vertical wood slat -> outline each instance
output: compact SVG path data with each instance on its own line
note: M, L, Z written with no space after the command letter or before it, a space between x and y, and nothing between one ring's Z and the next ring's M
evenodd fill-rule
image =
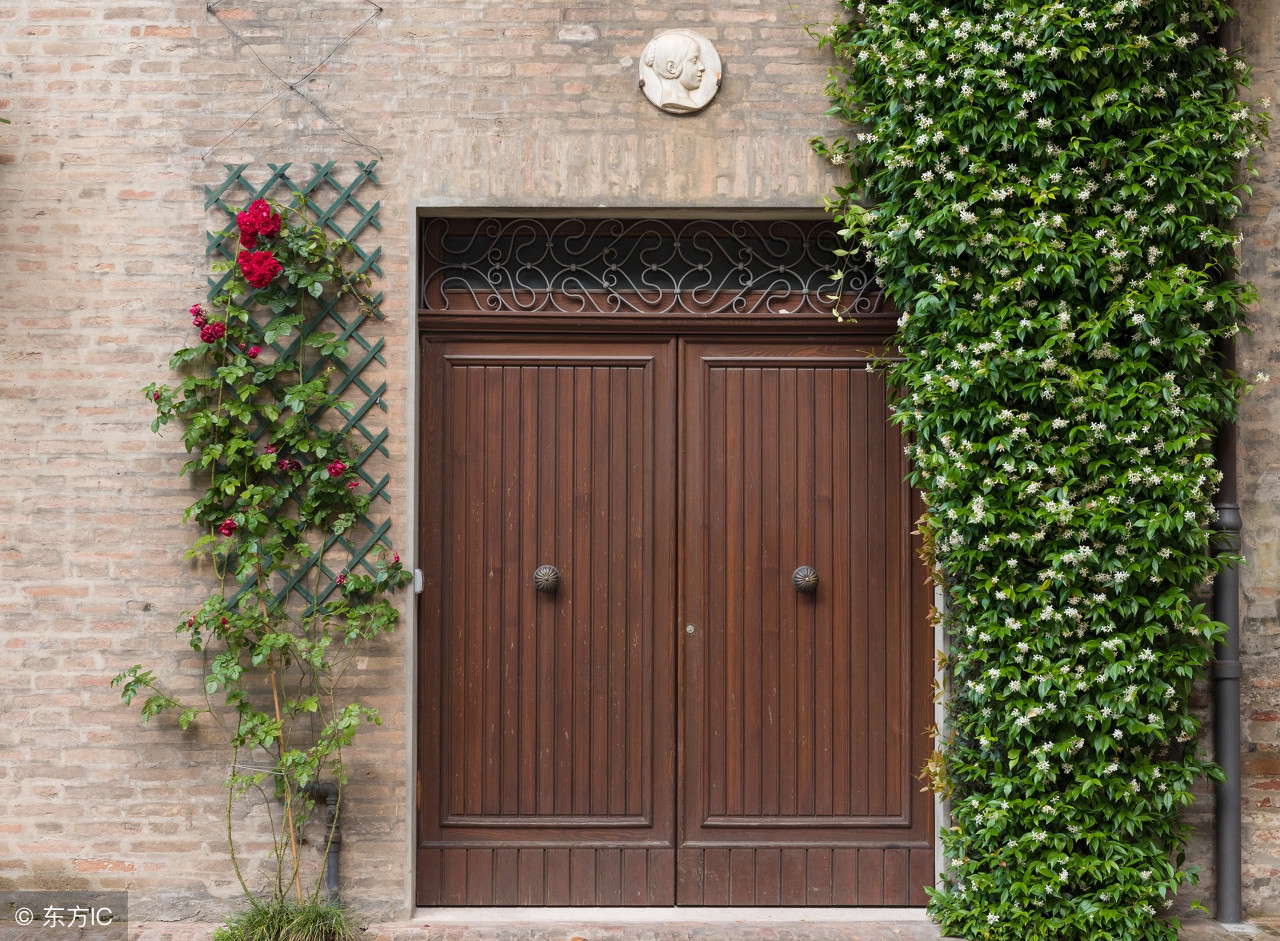
M419 849L416 888L416 904L420 906L436 906L444 904L443 891L441 882L443 863L443 850L435 848Z
M891 848L884 851L883 882L884 901L886 905L901 906L907 905L910 896L908 880L909 876L909 849Z
M514 847L502 847L494 849L493 860L493 884L492 903L496 906L514 906L519 902L518 881L518 849Z
M545 851L544 863L545 867L545 904L549 906L566 906L571 904L570 850L566 848L550 848Z
M884 863L884 851L880 849L858 849L858 904L866 906L879 906L885 904L883 889Z
M834 849L832 857L832 904L839 906L852 906L858 904L857 860L859 850L847 847Z
M781 655L779 660L778 699L780 745L778 767L778 799L774 813L785 816L797 814L797 793L798 732L795 723L798 712L799 636L797 625L797 597L794 591L788 592L784 584L780 592L778 626ZM786 522L780 525L779 557L780 561L779 577L785 577L785 564L798 556L799 546L796 522L800 499L796 457L802 436L797 424L797 371L783 368L780 372L779 391L779 510Z
M473 848L467 850L466 883L466 905L493 905L493 850L489 848Z
M504 442L502 423L503 368L476 367L484 392L482 433L486 456L481 464L482 480L482 529L479 535L483 565L481 577L490 583L476 598L483 599L480 627L479 661L476 665L483 705L477 710L481 729L480 761L474 771L478 776L480 813L500 814L501 706L504 683L492 681L492 673L502 671L502 632L506 618L502 617L501 595L503 578L502 553L504 540L493 536L503 531L502 511ZM491 883L482 890L486 897L491 896ZM496 576L498 580L496 586L491 580Z
M444 905L457 906L467 904L468 851L464 849L448 848L442 851L442 901Z
M572 578L575 584L592 585L597 574L591 541L594 520L591 475L593 459L592 436L593 430L591 369L563 369L573 390L567 401L572 409L565 429L571 436L567 449L570 453L569 493L563 498L569 510L569 555L574 567L572 572L562 572L565 579ZM593 679L591 671L592 594L588 594L582 603L569 608L569 671L564 675L569 687L570 703L565 725L568 761L569 814L580 815L590 814L591 781L582 764L590 761Z
M886 541L887 507L884 499L869 502L867 518L867 535L872 549L869 579L870 625L884 624L894 613L887 604L886 591L887 568L890 562ZM874 634L867 650L867 690L868 754L884 756L887 750L885 730L888 709L884 646L875 642ZM868 420L867 450L870 494L884 494L886 487L884 437L874 433L872 421ZM886 813L886 769L880 764L868 762L868 814ZM873 411L881 404L880 397L873 392L867 399Z
M807 870L806 884L807 888L807 904L811 906L828 906L832 904L832 850L828 848L813 848L808 850L806 862Z
M614 433L609 437L608 480L610 490L608 518L608 553L612 566L605 605L606 623L627 626L621 631L607 632L608 654L606 669L606 716L604 734L607 743L605 772L600 774L604 787L603 800L596 806L609 815L624 815L626 806L627 732L626 728L627 656L631 640L629 595L630 579L640 566L632 565L628 553L628 539L631 480L634 476L627 462L628 438L626 434ZM626 429L628 425L626 408L628 372L616 370L607 370L607 407L601 409L610 429ZM621 859L618 863L617 895L621 897Z
M796 742L795 814L801 816L814 815L814 725L815 691L813 682L816 597L801 598L797 592L795 613L796 635L796 698L794 715ZM795 409L798 438L796 455L797 469L796 517L793 524L796 532L795 565L802 564L801 555L813 555L814 512L813 497L815 466L814 378L812 369L797 369Z
M780 481L783 447L779 444L762 449L761 498L761 540L763 545L760 566L760 656L758 660L760 698L759 801L753 812L765 815L779 814L780 709L779 680L781 645L780 612L786 587L784 531L789 528L789 513L785 522L782 506L784 490ZM782 416L779 369L771 368L762 371L761 414L764 427L773 428L775 437L781 434Z
M621 849L621 876L620 899L617 904L628 906L643 906L649 904L649 852L642 849Z
M570 895L569 904L575 906L586 906L596 904L597 873L595 863L596 851L589 848L574 848L569 851L570 859Z
M742 579L740 590L742 601L740 674L735 685L742 690L741 703L742 732L738 745L739 785L733 797L734 812L757 817L760 813L761 744L762 721L759 652L762 645L762 577ZM761 508L771 495L763 491L762 455L772 431L764 425L764 414L761 369L744 370L742 407L744 414L742 437L744 504L741 529L744 571L762 573L766 547L762 538ZM744 417L749 413L755 417L749 420Z
M523 468L521 374L520 368L501 369L501 405L496 424L500 427L503 450L499 483L499 524L502 534L498 555L502 572L500 609L503 614L519 610L523 586L517 574L522 553L523 533L527 527L522 510L521 494L513 473ZM497 794L493 806L498 814L512 814L519 810L522 777L528 777L528 765L521 764L520 698L523 675L521 669L521 620L505 615L499 622L499 659L504 678L499 694L499 719L496 728L498 764L494 778ZM495 894L498 889L497 871L495 867ZM514 869L511 895L514 895Z
M729 851L729 905L758 905L756 897L755 851L751 848L733 848Z
M599 848L595 850L594 868L596 875L596 887L594 904L601 906L617 906L622 904L622 850L618 848Z
M521 630L519 638L518 765L522 772L518 777L516 807L519 814L532 815L538 813L538 782L543 770L539 745L540 700L539 686L545 666L538 627L535 593L517 591L517 608ZM521 558L535 557L542 537L543 520L537 494L539 449L532 446L538 439L539 370L527 367L519 370L520 435L519 512L522 523L520 533Z
M652 794L653 765L644 758L653 746L651 731L644 720L653 710L653 687L643 683L631 683L628 687L626 752L628 759L626 814L645 813L647 796ZM628 583L627 605L629 611L639 611L640 616L633 628L627 647L627 675L652 676L654 671L652 638L645 626L655 623L654 600L648 587L657 573L645 571L644 565L635 565ZM635 422L628 444L627 467L642 465L645 453L653 453L656 418L646 404L655 392L651 387L652 377L635 372L629 378L626 413L632 415L644 410L647 417L644 422ZM629 492L627 546L643 545L645 533L655 531L653 503L645 498L652 483L646 474L627 473L631 488Z
M544 851L540 848L520 848L518 852L518 904L524 906L539 906L547 903L547 896L544 879Z
M846 619L848 613L834 608L834 599L841 586L847 585L847 579L836 567L842 555L835 552L835 543L848 541L849 519L834 519L833 449L850 438L850 429L835 427L831 413L837 377L833 369L814 369L813 416L815 454L811 496L813 518L812 553L815 565L831 572L827 595L832 599L831 614L819 615L815 608L815 631L813 637L813 814L827 817L834 813L834 730L837 724L834 716L832 662L834 638L848 630L840 622ZM839 379L849 381L849 370L840 370ZM827 871L827 896L829 905L829 866Z
M729 868L730 852L729 848L708 848L703 851L703 904L710 906L724 906L729 904L730 873Z
M871 609L872 599L869 591L853 601L851 608L850 641L850 667L845 681L851 689L859 682L870 660L874 623ZM872 561L876 550L871 544L870 524L867 514L857 514L860 518L854 528L850 542L850 581L855 584L869 584ZM852 759L849 802L850 814L869 814L869 762ZM856 460L851 456L850 495L851 507L866 507L873 499L869 462L865 458ZM851 716L850 741L851 755L866 755L869 747L869 714L856 700L850 703ZM867 384L854 384L849 419L868 426L872 421ZM850 450L858 446L851 439Z
M807 904L807 851L801 847L788 847L781 850L781 886L782 906L802 906Z

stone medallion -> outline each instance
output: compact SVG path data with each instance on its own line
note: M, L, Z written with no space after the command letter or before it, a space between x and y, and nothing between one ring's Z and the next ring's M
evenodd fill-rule
M658 34L646 47L640 61L639 71L641 89L652 104L668 113L685 114L698 111L709 103L719 88L722 71L721 60L712 43L699 33L686 29L677 29Z

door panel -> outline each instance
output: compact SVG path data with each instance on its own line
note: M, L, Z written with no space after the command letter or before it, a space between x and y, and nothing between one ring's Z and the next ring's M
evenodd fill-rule
M917 511L905 482L906 462L896 430L888 422L883 378L852 345L779 341L763 344L690 341L682 345L683 482L682 617L696 628L686 639L682 705L683 807L678 897L716 905L761 892L759 904L834 904L849 891L836 872L879 871L856 891L860 904L920 904L913 876L932 864L932 802L912 776L927 758L931 663L925 575L910 536ZM818 591L805 595L792 586L792 572L804 564L818 571ZM799 877L807 888L802 897L787 888Z
M648 872L663 863L620 853L623 848L674 847L674 652L675 494L673 341L597 342L532 339L504 341L439 340L425 343L424 499L422 637L423 707L420 889L423 897L449 904L490 904L513 895L523 904L597 904L597 898L649 897ZM561 582L554 594L535 591L532 574L543 563L557 566Z
M901 442L887 418L883 379L851 341L615 339L537 335L520 338L436 338L423 341L423 593L420 599L421 697L418 896L423 905L922 905L933 874L932 801L912 776L928 756L932 664L926 576L910 531L922 507L906 486ZM535 592L531 573L548 562L562 573L556 593ZM791 573L810 564L820 575L816 594L798 594Z

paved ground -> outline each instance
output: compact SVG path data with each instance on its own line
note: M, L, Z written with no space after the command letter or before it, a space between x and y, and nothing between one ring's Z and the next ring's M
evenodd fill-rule
M688 922L616 925L585 923L473 925L460 923L434 924L417 919L411 922L398 922L369 926L365 941L938 941L941 937L934 925L918 921L879 922L811 923L799 921L756 924L745 922L714 924ZM1252 934L1229 930L1207 919L1193 919L1185 923L1179 941L1221 941L1251 937L1263 941L1280 941L1280 919L1268 919L1252 923ZM130 941L209 941L217 924L189 922L149 922L130 926Z

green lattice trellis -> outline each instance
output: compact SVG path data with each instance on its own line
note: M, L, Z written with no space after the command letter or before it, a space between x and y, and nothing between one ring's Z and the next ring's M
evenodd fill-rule
M358 260L355 271L379 276L381 248L363 249L356 242L368 226L381 230L377 217L380 201L366 208L355 196L364 183L377 185L376 162L356 162L357 175L345 185L333 173L335 162L311 164L311 178L300 185L287 174L292 164L266 164L271 174L258 186L245 177L250 164L224 165L229 176L217 187L205 186L205 210L224 213L228 219L223 229L208 232L206 254L234 261L239 243L235 236L222 234L236 230L235 213L256 198L268 198L298 209L304 196L308 216L336 237L349 241ZM357 311L339 310L336 301L326 297L287 345L269 344L282 356L296 355L305 336L320 330L335 332L348 342L352 355L345 361L329 358L313 364L303 372L308 381L324 368L333 368L338 378L332 390L353 407L338 409L354 453L358 450L354 469L370 488L371 506L391 503L387 490L389 474L376 477L368 471L375 454L388 458L386 426L372 428L375 405L385 413L385 380L372 386L363 374L373 362L385 367L384 338L369 339L360 333L366 318ZM281 601L294 591L309 604L320 605L335 590L337 572L329 562L335 545L345 552L345 568L361 567L372 574L376 570L367 557L379 543L390 548L390 518L365 515L344 534L327 538L324 553L315 553L288 578L276 594ZM212 300L230 277L230 271L220 277L210 276L208 297ZM321 577L314 593L308 585L308 575L313 579L318 565ZM382 292L371 294L373 306L381 305Z

